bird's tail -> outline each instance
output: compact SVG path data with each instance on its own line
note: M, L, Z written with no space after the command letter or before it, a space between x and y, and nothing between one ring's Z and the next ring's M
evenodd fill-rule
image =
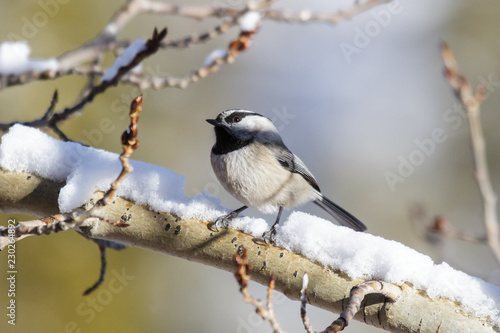
M312 202L314 203L326 211L336 219L341 225L346 226L357 231L364 231L368 228L359 220L354 216L318 192L318 198Z

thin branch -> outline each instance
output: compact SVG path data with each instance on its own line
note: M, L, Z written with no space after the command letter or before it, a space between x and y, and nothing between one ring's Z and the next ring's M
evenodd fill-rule
M112 183L109 190L104 195L93 207L85 211L79 211L73 214L73 218L75 222L80 223L89 218L96 217L106 222L111 225L121 227L128 227L129 225L126 220L122 219L118 220L114 220L101 213L102 209L112 200L119 186L127 176L129 174L133 171L133 167L129 162L130 155L139 147L139 141L137 138L137 126L139 115L142 110L143 97L140 95L131 102L129 115L130 117L130 125L123 133L121 139L123 147L123 151L119 158L122 165L122 169L119 175Z
M240 286L240 291L244 297L244 301L253 305L256 309L256 313L271 324L274 333L278 333L282 332L276 319L275 316L272 304L272 297L275 286L275 280L272 274L268 285L267 300L267 307L264 307L261 301L252 297L248 289L248 282L250 279L251 266L247 259L247 250L243 246L241 256L237 251L234 256L234 261L237 266L237 271L235 272L235 276Z
M50 119L52 115L56 104L58 100L58 92L59 91L55 90L50 103L49 107L42 118L42 119L46 120Z
M91 216L95 216L99 208L106 206L113 198L119 186L127 176L129 174L133 171L133 167L129 162L130 155L139 147L139 141L137 137L139 115L142 110L143 95L140 95L131 102L130 111L130 125L123 133L121 139L123 147L123 151L120 156L120 160L122 164L122 169L119 175L112 183L110 188L100 200L88 211L85 213ZM103 283L106 272L106 247L110 247L119 250L125 247L123 244L102 240L94 240L98 245L100 253L101 263L101 268L99 278L95 283L95 284L86 290L83 295L88 295L98 288ZM120 221L119 226L128 226L125 221ZM103 220L113 223L108 217Z
M157 52L158 49L161 42L165 37L167 33L166 28L159 32L155 28L152 38L147 41L143 51L137 53L132 61L128 64L120 68L112 79L103 81L92 89L87 95L74 105L54 114L48 119L41 118L39 119L21 123L27 126L36 127L50 127L53 125L65 120L77 112L81 110L84 106L93 101L95 97L104 92L110 87L115 86L121 79L128 72L146 58ZM13 125L20 122L14 122L10 123L0 123L0 130L5 131Z
M441 216L436 216L432 224L427 228L428 232L449 238L483 245L488 245L488 241L487 236L481 236L475 235L469 232L461 230L461 231L454 230L453 226L449 223L447 219Z
M302 288L300 292L300 300L301 304L300 311L301 318L305 329L307 333L314 333L314 332L310 323L310 321L307 315L306 307L307 305L307 286L308 288L309 279L307 274L306 272L303 276L302 284Z
M250 2L241 9L200 5L179 5L147 0L130 0L117 10L101 33L92 40L75 49L62 54L56 58L59 67L57 71L49 70L41 72L33 71L26 72L19 75L0 75L0 89L23 84L38 80L50 80L69 75L87 75L91 77L102 72L95 63L99 63L104 54L111 51L118 53L134 41L126 39L118 40L118 36L125 26L134 18L142 13L169 15L173 15L200 20L210 17L231 19L207 32L161 43L160 48L166 49L177 48L184 48L206 42L228 31L247 11L259 10L264 19L280 22L297 23L313 23L322 22L335 25L345 20L350 19L362 12L369 10L379 5L390 2L392 0L370 0L363 2L357 2L350 8L333 13L312 12L306 8L295 13L287 10L266 9L276 0L256 2ZM156 78L152 81L157 81L162 83L141 83L145 87L157 89L168 87L180 87L184 85L176 82L173 78ZM94 66L81 67L83 63L94 62ZM132 78L126 81L139 85L136 78Z
M216 17L220 18L228 16L235 18L240 16L249 11L256 10L266 7L276 0L267 0L255 3L250 1L243 9L239 10L203 5L199 6L187 5L175 5L167 3L148 0L130 0L117 10L101 33L97 37L78 48L60 55L57 59L60 67L64 69L70 68L92 60L99 54L114 50L126 46L131 41L117 41L116 37L131 20L142 13L159 14L168 14L199 19L210 17ZM203 39L199 41L205 41L208 39Z
M103 243L96 242L98 245L99 253L100 251L101 267L99 277L98 279L92 286L85 290L83 294L84 296L88 295L97 289L104 281L106 273L107 262L106 257L106 247Z
M97 281L90 287L84 291L83 295L85 296L88 295L97 289L104 281L106 273L107 267L106 252L106 248L110 248L118 251L123 249L127 247L126 245L116 242L108 241L109 240L91 239L97 244L100 253L100 257L101 267L99 277Z
M51 100L49 107L42 118L42 119L46 121L50 119L52 116L56 104L58 100L58 92L56 89ZM54 123L48 126L59 136L59 138L66 142L71 140L58 128L57 124Z
M297 13L285 10L278 10L270 9L263 11L264 18L274 21L292 23L316 23L320 22L332 24L338 24L346 19L350 19L361 13L371 9L379 5L393 1L394 0L367 0L369 1L355 3L351 8L344 10L340 10L334 13L331 13L313 12L307 9L303 9Z
M13 237L18 240L31 235L47 235L70 229L77 229L87 218L98 218L114 226L122 227L126 227L130 224L123 220L114 220L101 213L102 208L106 206L113 198L120 184L134 169L129 162L130 155L139 147L139 141L137 138L138 123L139 115L142 110L142 94L131 102L130 111L130 125L123 133L121 139L123 147L123 151L120 156L120 160L122 164L122 169L119 175L112 183L110 188L100 200L88 210L82 209L78 209L72 213L59 214L17 225L12 236L12 230L7 227L0 227L0 237ZM7 243L0 243L1 250ZM55 104L55 98L53 98L53 104ZM57 93L53 95L57 98Z
M69 215L65 214L58 214L54 215L40 219L19 223L14 229L10 229L7 227L0 227L0 237L14 237L19 240L27 236L34 235L40 236L43 235L48 235L62 231L64 231L72 228L70 221Z
M368 281L352 288L350 292L349 302L347 306L337 319L321 333L332 333L341 331L348 326L350 322L357 312L360 310L362 301L364 300L365 296L374 293L383 295L389 302L394 302L401 297L402 293L401 289L395 285L381 281Z
M443 238L459 240L488 246L487 236L484 234L475 234L466 230L456 230L445 216L438 215L433 217L429 217L424 206L421 204L415 204L410 211L410 218L418 233L432 243L440 242Z
M190 84L198 81L217 71L221 65L226 64L233 63L238 55L243 51L249 48L253 39L258 31L258 26L255 30L249 31L241 31L238 37L230 42L227 47L225 53L221 56L215 58L204 66L181 78L170 77L164 78L155 77L148 79L143 79L132 74L124 78L121 82L126 82L134 84L144 90L149 88L160 89L166 87L174 87L182 89L187 88Z
M130 124L127 130L123 132L121 139L123 147L123 151L120 156L120 160L122 164L122 170L117 178L113 181L109 190L105 194L103 198L98 202L96 206L105 206L112 200L119 186L127 176L129 174L133 171L133 167L129 162L130 157L134 151L139 147L139 140L137 139L138 123L140 113L142 110L143 95L140 95L131 102L129 115L130 117Z
M483 85L478 85L474 92L466 78L458 73L458 68L453 54L450 48L445 44L442 45L442 55L445 66L445 76L457 96L468 112L471 135L471 139L476 170L476 177L481 193L484 205L483 209L484 213L484 220L486 228L488 244L498 263L500 264L500 225L496 211L497 197L492 186L488 169L487 156L483 131L480 119L480 107L487 95L486 87Z

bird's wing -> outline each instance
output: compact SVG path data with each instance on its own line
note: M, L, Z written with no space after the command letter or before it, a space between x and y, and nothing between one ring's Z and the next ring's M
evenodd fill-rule
M291 172L300 174L313 188L320 192L319 187L314 177L311 173L307 168L304 163L285 146L275 149L276 157L278 161L283 167Z
M278 148L274 147L274 152L278 161L283 167L291 172L300 174L317 192L318 197L314 202L330 214L343 225L358 231L364 231L367 229L364 224L351 214L327 198L322 195L318 185L314 177L310 172L302 161L289 150L286 146L283 145Z

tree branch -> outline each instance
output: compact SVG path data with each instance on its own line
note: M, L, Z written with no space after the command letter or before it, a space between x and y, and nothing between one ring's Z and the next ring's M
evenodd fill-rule
M498 263L500 264L500 224L497 214L497 197L493 189L490 178L487 160L486 146L480 118L480 107L483 101L489 96L486 88L483 84L478 85L474 91L465 77L458 73L458 68L453 53L445 43L442 47L442 55L445 66L445 75L457 97L467 110L469 121L474 160L476 168L476 179L479 186L483 201L484 220L487 233L487 243Z
M206 222L193 219L183 220L167 212L155 212L116 196L113 201L102 208L102 213L111 219L119 220L124 213L130 214L129 227L119 228L94 218L87 219L77 226L79 232L87 237L114 241L202 263L232 272L234 271L233 255L244 247L248 250L248 261L252 267L251 278L267 287L271 274L274 274L277 289L292 299L299 300L302 285L302 276L306 271L309 276L309 288L308 300L310 304L338 313L342 312L347 304L351 288L366 281L362 279L353 279L342 272L329 269L303 256L272 245L264 246L254 243L253 237L234 229L225 229L218 233L214 233L209 230ZM423 292L414 288L405 282L401 285L402 295L395 303L386 303L381 295L368 295L354 319L395 332L462 332L467 330L477 332L494 332L500 328L491 326L487 319L464 314L464 310L457 303L444 299L431 299ZM12 212L30 214L37 216L50 216L58 213L57 199L59 190L65 184L52 182L36 176L25 173L16 173L0 169L0 209L5 212ZM103 197L103 193L99 191L93 198L94 203Z

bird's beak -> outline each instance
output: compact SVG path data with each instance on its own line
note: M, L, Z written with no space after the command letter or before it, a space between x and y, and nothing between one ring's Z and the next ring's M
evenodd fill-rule
M210 124L214 126L218 126L220 125L219 121L218 121L215 119L206 119L206 121Z

